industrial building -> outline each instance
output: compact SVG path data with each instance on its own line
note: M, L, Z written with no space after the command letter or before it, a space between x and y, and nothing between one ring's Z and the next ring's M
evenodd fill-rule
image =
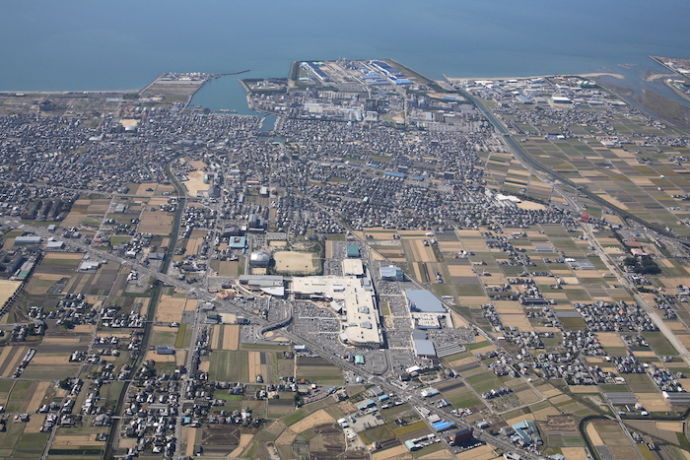
M537 443L541 441L540 435L536 425L533 420L526 419L526 420L512 425L513 430L515 431L515 435L511 439L512 441L524 446L528 446L533 443Z
M291 288L296 298L304 298L313 300L330 302L330 307L341 315L341 339L344 343L356 346L378 348L384 342L380 328L379 314L374 293L370 283L365 283L363 279L354 277L324 276L305 277L293 278Z
M60 250L64 249L65 245L63 241L61 241L52 240L47 242L46 246L46 250Z
M404 281L404 275L403 271L399 267L391 265L392 266L387 266L381 267L379 271L380 273L380 278L385 281Z
M448 430L456 427L456 425L453 421L449 421L440 420L432 423L432 427L435 431L440 432L446 431Z
M83 260L80 265L79 264L78 270L83 271L87 271L96 270L101 267L102 262L100 261L88 260Z
M35 245L40 244L41 240L41 236L36 236L28 235L26 236L17 236L14 241L15 246L16 245Z
M161 355L174 355L176 351L174 347L166 346L158 346L155 348L156 354Z
M686 405L690 404L690 393L686 392L679 392L663 391L662 394L665 399L672 405Z
M416 357L427 358L436 358L436 350L434 345L432 341L427 339L427 335L424 331L414 330L412 333L412 339L414 351Z
M278 297L284 297L285 293L284 283L284 279L282 276L270 275L241 275L239 278L240 284L245 286L254 291L258 291Z
M429 398L437 395L440 394L439 390L436 390L438 389L431 387L427 387L429 388L422 389L420 392L420 396L423 398Z
M430 291L418 289L406 289L405 293L410 311L414 312L433 313L446 313L446 309L443 305Z

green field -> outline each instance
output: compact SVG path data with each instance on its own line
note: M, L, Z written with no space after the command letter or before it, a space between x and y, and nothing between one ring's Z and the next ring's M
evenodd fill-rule
M188 346L191 339L191 330L189 330L188 325L182 322L178 328L174 344L175 348L184 348Z
M215 380L237 382L247 382L249 377L248 374L248 356L246 351L238 351L218 350L211 353L209 376L210 380Z
M653 350L658 356L677 356L678 354L677 350L673 346L663 335L661 332L646 332L642 334L645 339Z
M500 380L491 372L485 372L466 378L465 381L469 384L478 392L484 392L501 386L502 384Z
M332 365L327 361L322 358L298 358L297 367L297 378L319 383L323 385L342 385L344 381L341 369Z

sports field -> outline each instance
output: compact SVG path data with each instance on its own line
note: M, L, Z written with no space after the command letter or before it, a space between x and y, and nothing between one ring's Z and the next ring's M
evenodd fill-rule
M275 261L275 270L279 273L304 275L317 273L320 269L320 266L318 258L314 253L309 252L287 251L279 251L273 254L273 257Z

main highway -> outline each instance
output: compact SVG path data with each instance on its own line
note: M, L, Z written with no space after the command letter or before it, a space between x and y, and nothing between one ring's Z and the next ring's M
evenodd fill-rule
M360 367L342 359L332 350L328 349L306 337L284 329L279 333L296 344L303 344L312 351L341 369L361 377L367 382L378 385L387 392L417 407L424 407L432 412L441 413L444 419L455 422L458 426L474 429L477 438L507 452L515 452L525 459L542 459L540 455L518 448L506 437L492 435L486 431L477 429L446 409L439 409L402 385L393 385L391 381L379 376L372 376ZM192 286L185 282L167 274L150 268L134 260L128 259L93 247L79 239L60 239L68 249L87 253L93 258L127 266L136 271L162 283L187 293L189 297L204 301L213 302L251 319L253 323L266 328L270 323L259 315L236 303L218 298L204 289ZM0 223L24 231L29 232L46 239L53 238L57 239L55 234L42 227L28 225L15 218L1 217ZM198 331L202 326L200 319L201 312L198 307L195 313L193 339L197 336ZM196 340L192 340L188 354L190 354ZM174 247L175 240L171 239L169 247Z

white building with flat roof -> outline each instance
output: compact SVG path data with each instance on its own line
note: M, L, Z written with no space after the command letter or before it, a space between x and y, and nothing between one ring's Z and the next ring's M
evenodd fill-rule
M379 319L379 314L374 293L370 283L363 283L363 279L350 276L311 276L292 278L291 290L297 298L304 298L314 300L330 302L331 308L340 314L341 324L341 340L348 344L363 347L380 347L383 342Z
M342 272L344 276L355 276L359 277L364 275L364 267L361 259L350 258L342 259Z

